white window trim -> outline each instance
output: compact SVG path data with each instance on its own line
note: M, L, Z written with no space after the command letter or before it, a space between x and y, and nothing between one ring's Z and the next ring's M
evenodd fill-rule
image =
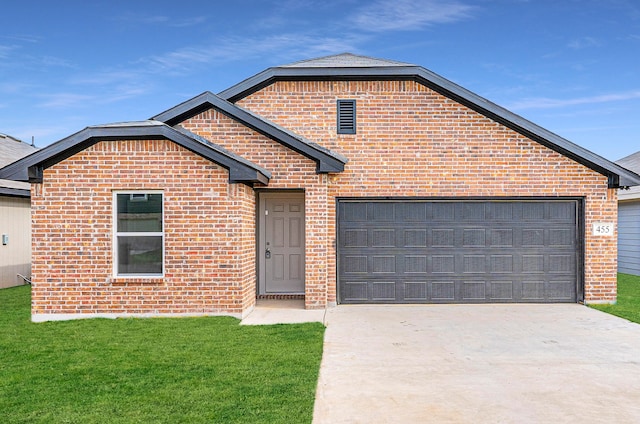
M164 278L166 265L165 258L165 233L164 228L165 218L164 214L165 210L165 193L161 190L140 190L134 191L129 190L125 191L112 191L112 274L114 278L135 279L141 278L146 279L159 279ZM118 194L144 194L145 196L151 194L162 194L162 232L125 232L121 233L117 231L117 216L118 212L117 201ZM162 274L118 274L118 236L162 236Z

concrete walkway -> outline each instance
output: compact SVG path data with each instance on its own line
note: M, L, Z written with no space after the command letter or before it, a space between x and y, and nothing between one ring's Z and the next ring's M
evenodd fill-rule
M241 321L241 325L266 325L294 323L319 322L324 324L327 309L313 310L305 310L304 305L304 300L258 300L256 306L252 312Z
M442 305L418 306L341 306L327 310L325 343L314 413L314 424L335 423L640 423L640 326L580 305L563 304L559 305Z

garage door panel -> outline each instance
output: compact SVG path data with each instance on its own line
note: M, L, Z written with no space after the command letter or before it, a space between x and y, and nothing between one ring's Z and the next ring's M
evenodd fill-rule
M567 301L572 301L574 297L574 285L573 281L569 280L564 280L562 281L550 281L548 284L548 296L550 300Z
M521 298L526 301L540 301L544 300L544 281L525 281L521 283Z
M343 234L344 246L348 248L363 248L368 246L368 231L365 229L352 229L346 230Z
M398 204L402 211L401 215L402 219L406 222L416 222L421 223L426 221L428 216L428 205L425 203L406 203L402 204Z
M371 220L378 222L396 222L396 206L394 203L382 202L374 202L371 203L368 211L368 215Z
M514 204L509 202L503 202L499 203L487 203L487 209L486 220L505 220L511 222L514 218Z
M374 281L371 286L372 290L372 300L377 301L396 301L396 291L397 285L395 281Z
M431 300L436 301L455 301L455 283L452 281L435 281L431 283L432 295Z
M513 281L497 281L495 280L490 282L490 299L493 301L514 301L513 292Z
M367 211L368 207L368 203L343 203L341 209L341 215L340 217L342 221L353 222L364 222L368 221Z
M374 274L396 274L396 255L375 255L371 257L371 272Z
M467 301L474 300L486 300L486 294L485 292L487 284L486 281L464 281L461 286L462 290L462 299Z
M404 255L404 274L427 274L427 255Z
M452 228L435 228L431 230L432 237L431 240L431 247L455 247L455 230Z
M340 202L338 210L338 263L339 299L341 303L420 303L479 302L537 302L576 301L578 269L576 201L544 202L418 202L380 201L376 202Z
M433 255L431 263L432 263L431 272L435 274L455 274L455 255L450 254L448 255Z
M434 221L453 221L456 219L455 215L456 209L456 205L452 203L430 203L431 209L431 219Z
M490 258L491 263L490 268L490 274L509 274L513 273L514 269L514 255L510 254L492 254Z
M511 228L494 228L490 230L490 242L489 246L502 248L507 247L514 247L514 230Z
M487 259L485 255L465 254L463 257L463 273L468 274L486 274L486 261Z
M352 302L365 302L371 300L368 295L368 291L369 283L365 281L344 281L341 285L341 289L342 301L347 303Z
M462 229L462 247L478 247L482 248L486 247L486 230L484 229L472 228Z
M404 294L404 300L409 301L416 301L421 303L428 300L428 285L426 281L409 281L404 283L405 287Z
M548 203L549 213L549 218L550 220L574 223L576 222L576 218L575 207L570 203Z
M407 248L423 247L427 247L427 230L423 228L419 228L417 229L405 229L403 233L404 237L403 236L402 247Z
M572 229L560 228L549 228L549 240L548 245L555 247L567 247L571 248L574 246L575 238L575 233Z

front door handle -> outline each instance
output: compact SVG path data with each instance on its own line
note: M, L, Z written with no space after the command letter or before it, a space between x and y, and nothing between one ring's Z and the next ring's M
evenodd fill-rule
M271 252L269 248L268 247L265 251L265 257L266 259L270 259L271 257Z

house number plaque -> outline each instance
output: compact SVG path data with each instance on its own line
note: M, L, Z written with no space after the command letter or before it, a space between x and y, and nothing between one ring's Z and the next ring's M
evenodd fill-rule
M611 222L594 222L592 229L592 235L597 236L613 236L614 232L614 224Z

